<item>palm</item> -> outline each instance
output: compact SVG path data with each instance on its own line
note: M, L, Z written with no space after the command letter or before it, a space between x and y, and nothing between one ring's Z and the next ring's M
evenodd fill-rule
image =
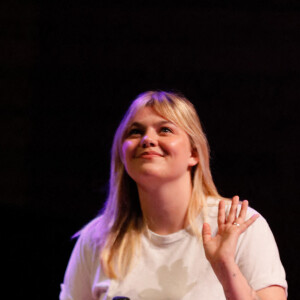
M211 230L209 224L205 223L203 226L203 244L205 252L207 259L211 262L217 262L226 259L234 259L236 248L237 242L240 235L242 233L257 219L258 215L255 215L246 221L245 220L246 213L248 206L248 201L243 201L239 215L237 217L237 210L239 203L239 199L236 195L232 200L230 211L226 219L225 214L225 203L222 199L219 204L218 217L218 231L215 237L211 237Z

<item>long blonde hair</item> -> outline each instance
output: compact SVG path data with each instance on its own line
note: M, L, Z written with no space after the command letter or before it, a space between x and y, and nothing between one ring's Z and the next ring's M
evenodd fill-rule
M198 153L199 159L199 163L193 167L191 172L192 178L192 193L187 214L187 219L192 233L199 238L201 237L196 218L206 205L206 196L220 197L214 184L211 173L209 163L209 146L196 111L193 105L182 95L170 92L158 91L149 91L140 95L133 101L120 124L115 134L111 154L111 167L109 193L102 215L101 250L101 263L106 275L110 278L123 278L126 274L132 264L133 258L138 251L141 234L146 228L139 201L136 184L128 175L122 162L121 151L122 144L131 121L138 110L143 107L151 107L160 115L164 118L172 122L184 130L189 137L193 149Z

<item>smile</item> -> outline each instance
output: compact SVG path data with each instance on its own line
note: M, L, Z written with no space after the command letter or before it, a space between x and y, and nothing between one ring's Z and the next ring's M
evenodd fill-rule
M138 158L149 158L157 157L161 157L165 156L157 152L153 151L145 151L138 155Z

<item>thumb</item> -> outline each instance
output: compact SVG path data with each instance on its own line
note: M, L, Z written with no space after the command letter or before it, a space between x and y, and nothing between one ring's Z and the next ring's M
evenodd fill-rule
M205 243L210 241L211 239L211 229L209 224L208 223L204 223L203 225L202 232L203 242Z

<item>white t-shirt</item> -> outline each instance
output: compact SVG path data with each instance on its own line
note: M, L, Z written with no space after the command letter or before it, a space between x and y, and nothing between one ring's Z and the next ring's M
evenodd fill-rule
M150 231L141 238L141 253L132 269L122 281L108 279L101 270L99 259L99 250L95 242L99 233L99 224L100 216L86 226L78 240L72 253L61 289L60 300L73 300L110 299L116 296L125 296L133 300L158 300L162 299L179 300L197 299L210 300L226 300L222 287L205 256L203 245L196 237L190 234L188 230L184 230L168 235L158 235ZM277 247L272 233L265 219L261 215L239 238L236 253L236 262L250 285L255 291L272 285L278 285L287 288L284 269L281 263ZM207 221L211 227L214 236L217 231L218 199L208 198ZM257 212L249 207L247 214L247 219ZM199 215L199 225L202 229L203 218ZM226 206L228 211L231 206Z

